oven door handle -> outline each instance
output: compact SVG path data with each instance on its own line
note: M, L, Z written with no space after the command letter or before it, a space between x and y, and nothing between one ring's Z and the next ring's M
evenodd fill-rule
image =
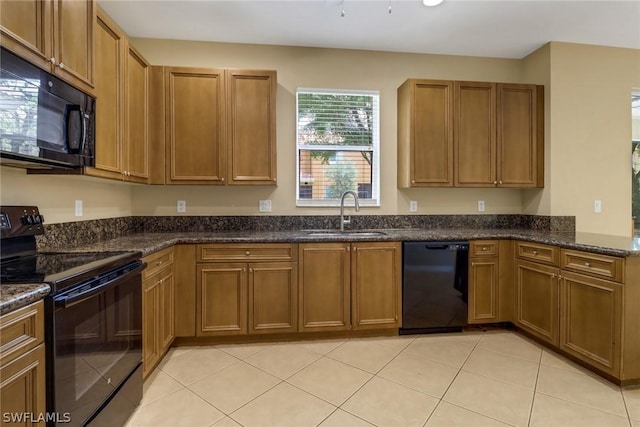
M141 265L121 276L115 279L72 296L63 295L54 299L55 305L56 308L61 307L65 309L71 307L89 299L100 293L104 292L108 288L112 287L125 280L128 280L132 275L136 275L146 267L146 263L142 263Z

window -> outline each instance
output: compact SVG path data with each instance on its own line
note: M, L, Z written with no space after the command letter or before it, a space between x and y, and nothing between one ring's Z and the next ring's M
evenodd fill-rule
M297 206L337 206L343 192L350 189L359 195L361 206L379 206L379 93L371 91L348 91L313 89L297 89L297 191L296 200Z
M636 237L640 237L640 92L634 92L632 95L631 109L632 115L632 173L632 218L634 222L634 231Z

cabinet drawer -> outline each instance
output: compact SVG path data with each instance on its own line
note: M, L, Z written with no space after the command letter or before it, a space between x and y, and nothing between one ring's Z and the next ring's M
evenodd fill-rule
M43 342L44 338L43 301L39 301L32 304L0 317L0 363L4 365L14 359Z
M205 245L198 245L197 254L197 262L218 262L241 261L297 261L297 245L292 244L207 244Z
M499 253L499 240L484 240L482 241L470 241L470 256L473 257L488 256L486 257L497 256Z
M585 252L569 250L562 250L561 261L561 268L571 270L596 277L607 278L619 282L623 281L624 262L621 258Z
M154 275L161 270L169 266L173 265L174 261L174 253L173 246L159 251L147 256L143 258L143 262L147 263L147 267L143 272L143 280Z
M516 256L519 258L552 265L557 266L559 263L559 249L548 245L525 242L516 242Z

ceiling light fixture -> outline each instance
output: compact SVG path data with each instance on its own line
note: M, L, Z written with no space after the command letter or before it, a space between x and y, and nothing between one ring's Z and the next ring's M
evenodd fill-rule
M422 0L423 5L429 7L437 6L443 2L443 0Z

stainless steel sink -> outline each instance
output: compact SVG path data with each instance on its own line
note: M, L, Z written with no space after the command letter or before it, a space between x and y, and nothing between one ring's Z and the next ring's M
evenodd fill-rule
M381 231L350 230L342 232L338 230L310 230L312 231L307 231L307 235L312 236L349 236L372 237L386 235L386 233Z

